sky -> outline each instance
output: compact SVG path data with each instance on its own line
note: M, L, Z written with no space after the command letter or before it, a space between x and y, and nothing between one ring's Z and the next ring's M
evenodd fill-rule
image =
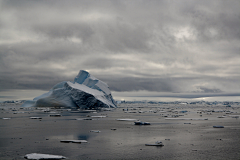
M51 0L0 0L0 100L25 98L31 99L49 90L57 83L63 81L72 81L80 70L86 70L92 75L108 84L115 99L140 100L148 99L161 100L172 98L176 100L180 98L201 99L208 97L216 97L240 101L240 0L203 0L199 1L189 0L105 0L98 1L80 0L59 0L55 1Z

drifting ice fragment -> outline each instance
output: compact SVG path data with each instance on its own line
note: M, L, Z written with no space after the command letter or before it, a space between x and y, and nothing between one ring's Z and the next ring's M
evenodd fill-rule
M50 160L56 159L57 160L62 159L66 159L66 157L60 155L56 155L44 154L34 153L30 153L32 154L28 154L23 157L27 159L38 160L43 160L52 159Z
M61 115L59 114L52 114L48 116L52 117L61 117Z
M219 116L216 118L225 118L227 116Z
M107 116L92 116L90 117L97 118L105 118Z
M87 143L87 141L85 140L62 140L59 142L66 143Z
M76 118L76 120L92 120L94 119L88 118Z
M239 118L240 115L229 115L230 117L235 118Z
M8 120L12 118L10 118L1 118L4 120Z
M96 130L90 130L90 132L99 133L102 131Z
M90 118L83 118L85 119L81 119L84 120L94 120Z
M224 128L224 126L213 126L213 128Z
M40 117L30 117L30 119L43 119Z
M137 121L137 119L117 119L117 121Z
M135 124L136 125L150 125L150 123L149 122L145 122L138 121L134 122Z
M95 110L81 110L77 111L71 111L71 113L92 113L97 111Z
M160 141L156 141L155 144L145 144L145 146L164 146L162 142Z

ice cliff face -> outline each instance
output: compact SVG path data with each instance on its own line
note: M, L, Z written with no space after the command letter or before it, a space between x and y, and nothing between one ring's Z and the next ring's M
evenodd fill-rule
M33 99L33 101L27 101L21 106L24 107L29 107L33 106L38 107L54 107L77 108L83 109L90 108L115 108L116 104L114 100L111 95L111 93L107 84L99 80L87 72L82 70L80 70L79 74L75 77L74 82L67 81L61 82L57 84L48 92Z

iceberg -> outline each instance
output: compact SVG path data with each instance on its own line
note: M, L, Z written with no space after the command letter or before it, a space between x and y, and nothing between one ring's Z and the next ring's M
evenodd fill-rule
M76 76L73 82L69 81L64 81L57 84L48 92L41 95L35 98L31 101L27 101L20 107L59 107L76 109L82 109L105 108L117 108L116 103L113 98L112 96L108 85L102 81L96 78L90 74L86 71L82 70L80 70L79 74Z

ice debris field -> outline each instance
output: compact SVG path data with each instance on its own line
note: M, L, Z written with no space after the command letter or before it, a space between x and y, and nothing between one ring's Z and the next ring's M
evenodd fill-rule
M0 145L0 157L3 159L99 159L200 159L238 159L240 156L239 150L240 146L239 144L240 122L239 118L240 112L240 107L239 103L233 103L230 107L221 103L210 104L206 102L201 102L194 104L170 103L158 103L146 102L142 103L136 102L123 102L118 104L118 107L110 109L101 108L90 110L59 108L57 109L53 107L46 108L34 107L23 107L19 104L12 103L0 105Z

